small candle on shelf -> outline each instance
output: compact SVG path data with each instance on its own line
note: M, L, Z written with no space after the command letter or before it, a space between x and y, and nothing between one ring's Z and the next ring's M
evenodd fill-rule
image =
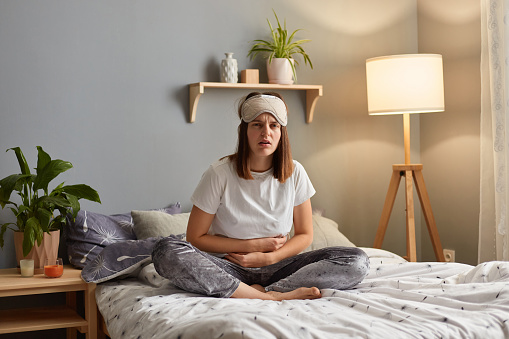
M21 276L24 277L32 277L34 274L34 260L32 259L22 259L20 260L20 264Z

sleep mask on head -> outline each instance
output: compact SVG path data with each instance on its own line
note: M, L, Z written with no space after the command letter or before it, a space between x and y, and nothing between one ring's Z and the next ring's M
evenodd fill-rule
M252 121L257 118L260 114L264 113L268 113L272 114L281 126L287 126L287 111L285 103L279 98L271 95L260 94L252 97L248 99L242 104L241 111L241 118L244 122L248 123Z

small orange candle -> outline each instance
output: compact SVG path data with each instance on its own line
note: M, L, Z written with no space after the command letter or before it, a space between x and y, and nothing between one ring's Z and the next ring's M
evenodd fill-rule
M63 273L63 266L59 265L47 265L49 266L44 266L44 274L48 277L57 278L55 277L60 277Z
M57 278L63 275L63 263L61 258L59 258L55 260L46 259L45 261L44 270L44 275L49 278Z

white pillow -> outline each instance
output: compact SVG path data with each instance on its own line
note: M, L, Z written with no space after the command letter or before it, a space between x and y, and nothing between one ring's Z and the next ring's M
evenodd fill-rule
M312 218L313 220L313 241L311 245L302 252L306 252L326 247L338 246L355 247L355 245L345 236L339 231L338 224L332 220L317 214L313 214ZM294 236L294 231L293 226L289 236Z
M152 237L175 235L185 234L187 229L187 225L190 213L183 213L171 215L163 212L155 211L131 211L131 215L133 219L134 227L134 231L138 239L146 239Z

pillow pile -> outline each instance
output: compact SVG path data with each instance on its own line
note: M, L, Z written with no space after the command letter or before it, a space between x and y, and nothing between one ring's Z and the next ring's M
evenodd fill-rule
M105 247L100 249L99 253L90 261L86 265L82 271L82 278L87 282L91 282L98 283L117 278L119 279L136 276L146 266L152 262L151 252L156 241L163 237L171 235L176 235L180 240L184 238L190 213L179 213L169 214L168 211L137 211L135 210L131 212L132 219L131 226L136 238L113 243Z
M169 209L163 210L141 211L133 210L130 216L125 214L110 216L103 216L88 212L86 217L82 215L77 218L74 224L82 228L88 228L89 236L82 239L81 244L86 244L92 248L87 251L88 255L83 256L86 260L81 264L83 268L82 275L84 281L98 283L117 278L123 278L135 276L146 266L152 262L152 249L156 242L162 237L173 235L185 240L185 234L190 213L180 213L180 204L173 206ZM341 246L356 247L338 230L338 224L332 220L317 214L313 214L313 222L314 238L312 243L304 252L331 246ZM69 253L74 253L77 260L81 254L77 255L76 247L73 252L69 248ZM129 228L121 227L128 220ZM293 235L293 229L289 236ZM101 234L101 239L97 236Z
M105 215L84 210L80 210L76 218L73 220L71 215L68 215L66 224L64 228L64 236L70 263L76 267L83 268L90 262L107 246L111 244L128 240L137 240L136 235L133 228L134 224L130 213L117 214L113 215ZM174 214L181 213L181 208L180 203L176 203L166 208L158 210L160 213L169 214Z

